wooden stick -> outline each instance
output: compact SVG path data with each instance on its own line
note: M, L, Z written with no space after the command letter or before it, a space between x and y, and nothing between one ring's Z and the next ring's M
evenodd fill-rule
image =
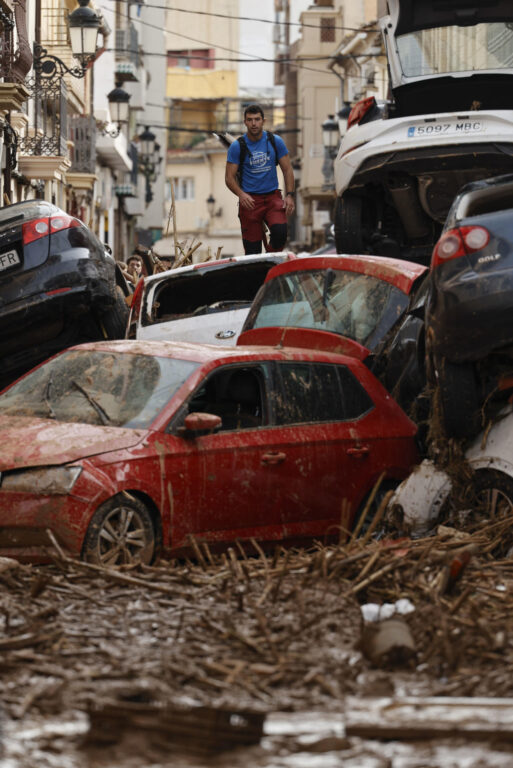
M352 533L349 545L353 544L355 540L358 536L364 523L368 513L385 475L385 472L382 472L377 481L371 493L356 525Z
M174 248L175 262L179 254L178 253L177 237L176 228L176 208L175 203L174 184L175 180L173 177L171 180L171 198L172 202L171 206L173 222L173 228Z

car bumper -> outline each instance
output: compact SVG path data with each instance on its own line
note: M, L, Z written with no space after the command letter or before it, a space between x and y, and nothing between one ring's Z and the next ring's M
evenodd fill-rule
M15 558L23 562L47 562L52 559L51 552L52 546L46 530L50 530L66 552L75 556L79 555L90 515L90 507L88 503L71 496L36 496L32 494L11 493L0 491L0 556Z
M427 314L428 324L432 331L433 347L435 353L455 363L477 361L491 353L513 344L513 274L502 280L498 279L484 280L477 276L475 280L467 280L463 283L446 288L442 286L436 293L436 303L431 302Z

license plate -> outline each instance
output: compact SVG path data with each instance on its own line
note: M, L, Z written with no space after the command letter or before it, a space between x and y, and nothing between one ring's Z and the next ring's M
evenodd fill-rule
M7 269L12 266L20 264L20 259L18 254L16 250L13 250L0 255L0 271Z
M410 126L407 129L407 138L425 138L448 135L465 135L479 133L484 130L484 124L479 120L466 119L455 122L444 122L430 123L422 125Z

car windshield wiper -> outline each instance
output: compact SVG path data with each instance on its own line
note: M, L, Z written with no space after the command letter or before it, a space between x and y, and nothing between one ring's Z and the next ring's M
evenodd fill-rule
M53 378L50 374L45 390L44 397L45 406L46 405L50 416L55 420L56 419L56 415L50 401L50 391L53 385Z
M107 413L93 397L75 380L71 380L71 384L83 394L95 410L99 416L101 420L103 425L110 424L111 420Z

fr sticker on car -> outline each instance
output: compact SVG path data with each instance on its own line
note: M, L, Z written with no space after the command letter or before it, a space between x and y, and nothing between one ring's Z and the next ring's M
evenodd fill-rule
M13 250L0 255L0 271L7 269L12 266L20 264L20 258L17 251Z
M448 135L465 135L482 132L484 129L483 123L478 120L462 120L457 122L433 123L424 125L410 126L406 129L408 138L421 138L433 136Z

